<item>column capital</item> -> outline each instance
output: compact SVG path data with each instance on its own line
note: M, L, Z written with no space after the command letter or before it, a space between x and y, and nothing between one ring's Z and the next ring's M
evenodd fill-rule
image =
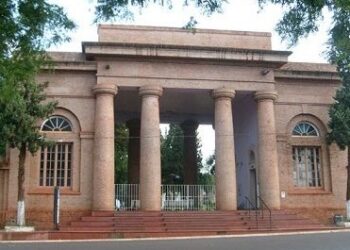
M116 85L112 84L98 84L94 86L92 90L95 95L102 94L107 94L116 95L118 91L118 89Z
M266 100L270 100L275 101L277 99L278 95L276 91L270 90L266 90L268 91L259 91L255 92L254 97L255 100L259 102L260 101Z
M225 87L221 87L223 88L219 88L212 91L212 96L214 99L221 98L228 98L233 99L235 97L235 93L236 93L234 89Z
M199 124L197 121L193 120L186 120L180 124L181 129L183 130L184 134L193 134L196 129L198 128Z
M157 85L144 85L139 88L139 95L142 96L148 96L146 95L154 96L158 96L158 97L162 96L163 92L163 88L161 86Z

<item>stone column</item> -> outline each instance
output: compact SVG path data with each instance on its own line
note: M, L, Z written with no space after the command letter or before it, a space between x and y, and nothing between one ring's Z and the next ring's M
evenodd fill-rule
M138 119L132 119L134 120L130 120L125 124L128 128L129 132L128 155L128 183L131 184L139 184L140 168L140 120Z
M161 165L160 142L160 130L159 126L160 122L159 113L159 98L162 94L162 87L151 85L152 86L147 85L140 88L139 93L142 98L141 114L140 149L140 200L141 210L146 211L160 211L161 207Z
M237 210L236 178L235 154L234 145L234 135L232 111L232 100L235 95L235 91L233 89L223 88L213 90L213 97L215 101L215 159L216 195L216 206L217 210Z
M258 148L259 146L258 162L260 190L260 195L270 208L275 209L280 209L280 197L278 165L277 146L276 137L274 106L274 102L277 98L277 93L274 91L257 91L254 96L257 103L258 134Z
M93 89L94 94L96 95L95 112L95 125L94 148L93 184L93 210L114 210L115 208L114 166L114 97L117 92L117 87L112 84L98 84Z
M184 134L184 152L183 150L184 156L184 184L187 185L196 185L197 183L197 155L196 134L196 130L198 127L198 123L195 121L191 120L187 120L182 123L181 126L182 129Z

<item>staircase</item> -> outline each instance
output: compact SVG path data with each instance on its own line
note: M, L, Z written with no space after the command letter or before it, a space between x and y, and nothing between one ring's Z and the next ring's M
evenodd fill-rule
M262 216L261 212L251 211L234 211L224 212L220 211L204 212L197 211L193 212L188 211L180 212L143 212L139 211L121 212L92 212L91 216L81 217L80 221L73 221L67 226L61 227L56 237L57 239L72 238L124 238L147 237L189 236L210 235L221 235L266 232L296 231L329 229L329 228L315 221L304 218L292 212L283 210L271 210L271 220L268 214Z

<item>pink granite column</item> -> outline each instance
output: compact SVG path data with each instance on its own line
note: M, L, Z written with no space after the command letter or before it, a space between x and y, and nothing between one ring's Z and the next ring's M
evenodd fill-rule
M184 184L187 185L196 185L197 183L197 154L196 135L196 131L198 127L198 123L196 121L188 120L181 124L181 127L183 131L184 135L184 151L183 149L184 157Z
M234 138L233 120L232 111L232 100L235 96L235 92L233 89L225 88L221 88L213 91L213 97L215 100L215 164L216 190L216 206L217 210L237 210L237 205L236 180Z
M160 211L161 207L161 164L160 141L160 131L159 124L160 126L159 109L159 98L162 94L162 87L151 85L152 86L147 85L140 88L139 93L142 98L141 116L140 157L140 202L141 210L146 211Z
M132 119L134 120L130 120L125 124L128 128L129 132L128 155L128 183L131 184L139 184L140 168L140 120L138 119Z
M260 191L260 195L270 208L275 209L280 209L280 197L278 165L277 146L276 137L274 106L274 102L277 98L277 93L274 91L259 91L255 93L255 99L257 102L258 133L258 141L259 151L258 160Z
M93 89L94 94L96 95L95 114L95 125L94 148L93 186L93 210L114 210L115 206L114 196L115 198L114 175L114 97L117 92L117 87L112 84L98 84Z

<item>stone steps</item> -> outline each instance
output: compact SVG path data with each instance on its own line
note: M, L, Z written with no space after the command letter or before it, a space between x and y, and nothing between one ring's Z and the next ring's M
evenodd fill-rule
M263 218L260 213L257 218L252 210L250 216L247 211L229 211L223 212L219 211L207 212L194 212L190 211L178 212L146 212L136 211L126 212L102 211L92 212L91 216L84 216L78 221L72 221L69 226L61 227L59 232L63 235L68 235L64 233L74 232L75 235L85 232L90 235L95 233L101 237L107 235L117 235L121 237L148 237L177 236L232 234L259 232L293 231L310 230L323 230L328 228L315 221L309 219L303 218L295 213L284 210L273 210L271 218L272 222L270 226L270 218L266 212Z

